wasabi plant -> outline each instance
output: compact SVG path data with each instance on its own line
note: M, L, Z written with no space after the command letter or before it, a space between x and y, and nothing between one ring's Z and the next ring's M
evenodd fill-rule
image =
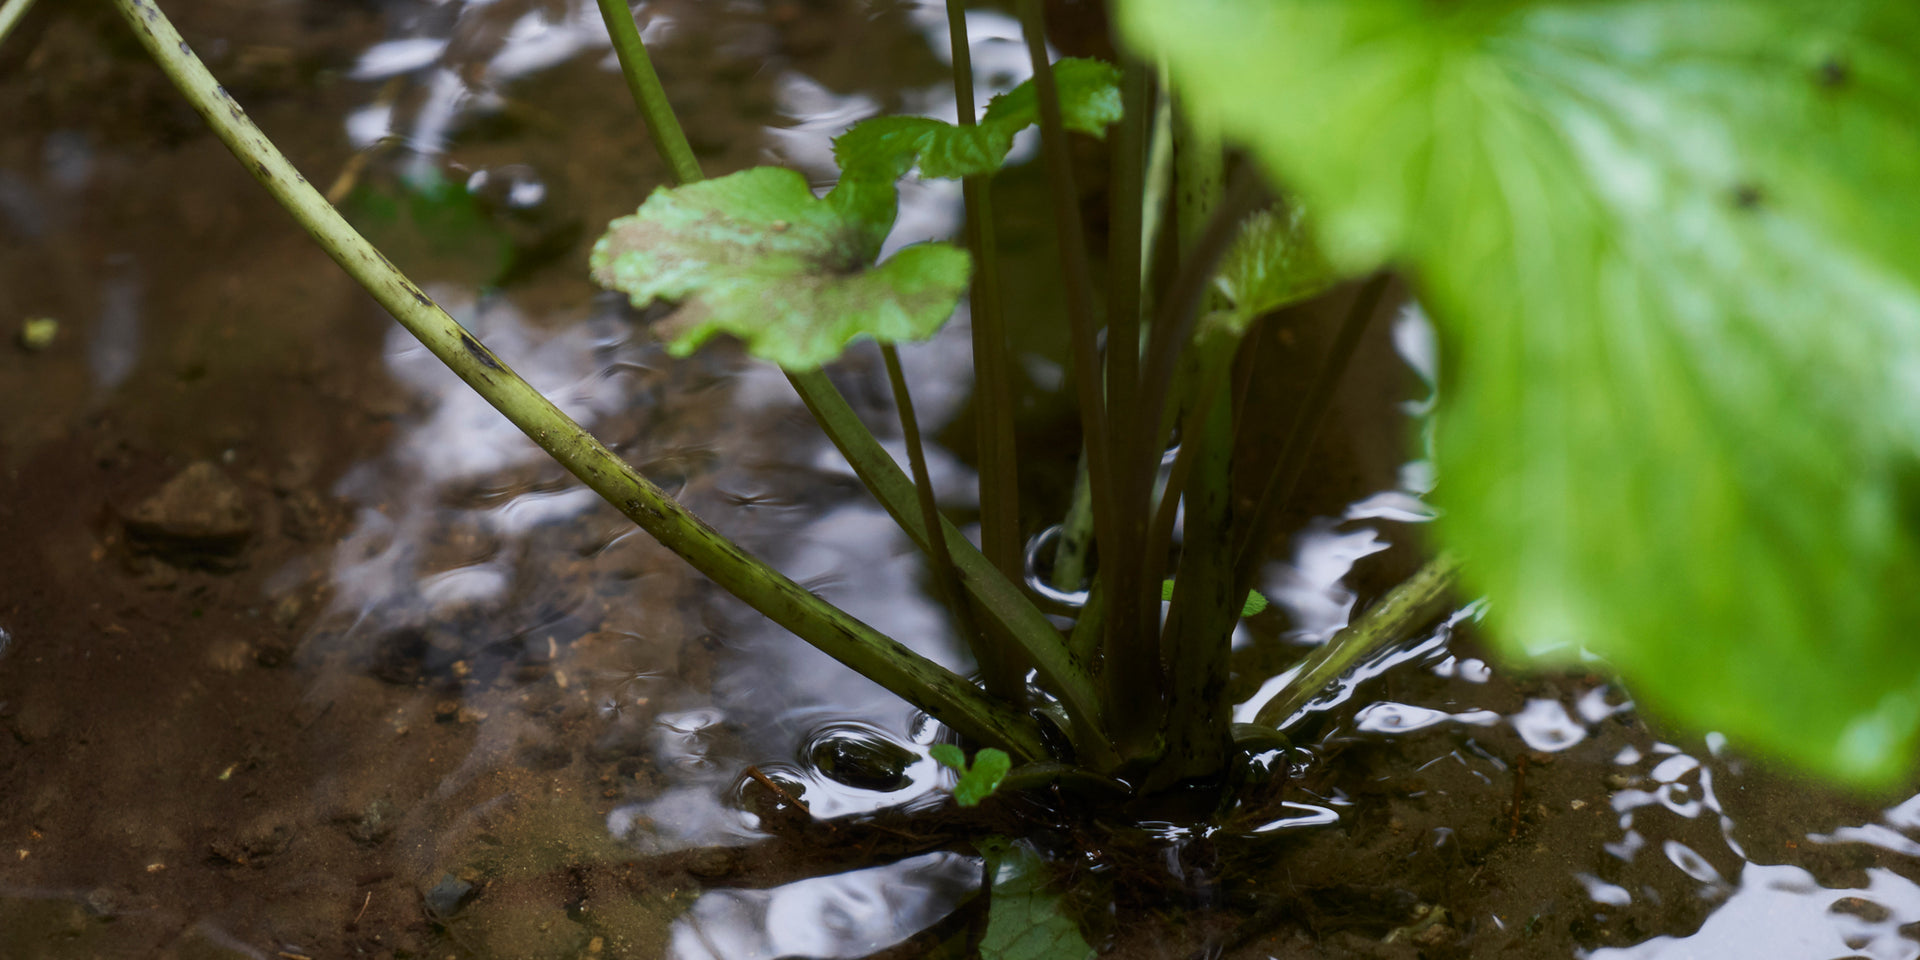
M976 110L962 5L949 3L959 123L888 116L859 122L834 142L839 181L822 197L796 172L763 166L707 180L679 130L624 0L599 0L628 84L674 180L610 225L592 251L592 277L638 304L678 305L654 330L677 355L724 333L780 368L860 479L927 557L937 586L980 667L980 684L937 666L820 599L717 534L559 412L348 227L221 90L150 0L114 0L147 48L235 154L334 258L443 361L586 484L731 594L949 725L976 753L942 750L962 805L1023 784L1103 783L1124 797L1233 782L1246 757L1276 745L1276 725L1358 658L1444 614L1455 569L1487 598L1495 637L1521 657L1601 655L1662 710L1828 775L1870 785L1905 773L1920 726L1920 647L1904 641L1920 611L1920 233L1920 8L1895 0L1791 4L1758 0L1501 0L1463 5L1394 0L1115 0L1127 54L1119 65L1048 57L1038 0L1019 1L1034 78ZM1333 638L1251 725L1231 725L1224 695L1233 625L1261 602L1250 588L1339 377L1384 293L1386 268L1405 274L1440 326L1446 370L1436 422L1444 554ZM1021 585L1023 532L1045 520L1020 500L990 190L1017 132L1037 125L1059 242L1084 473L1053 561L1058 579L1091 582L1071 630L1060 630ZM983 540L977 548L937 510L896 344L930 338L966 295L972 300ZM1325 362L1295 411L1251 410L1231 386L1239 348L1260 319L1346 280L1360 281ZM850 344L877 342L893 386L910 463L903 473L821 371ZM907 176L962 179L968 217L963 244L916 243L879 260ZM1105 291L1095 291L1066 137L1105 137L1112 166ZM1233 488L1247 422L1278 416L1291 426L1253 490ZM1162 452L1177 432L1178 451L1161 486Z

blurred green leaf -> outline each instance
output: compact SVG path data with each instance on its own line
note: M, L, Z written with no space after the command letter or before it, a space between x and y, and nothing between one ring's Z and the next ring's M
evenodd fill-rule
M916 165L926 177L955 178L998 170L1010 149L1015 134L1038 121L1036 97L1031 79L992 100L976 125L964 127L924 117L885 116L862 121L834 141L834 154L844 179L890 184ZM1053 64L1066 129L1099 136L1122 115L1118 68L1099 60L1067 58Z
M792 370L809 370L837 357L848 342L863 335L885 343L929 338L950 316L968 281L969 260L966 252L945 244L910 245L876 266L872 263L892 223L890 203L883 215L815 197L800 173L780 168L762 167L653 193L635 215L616 219L594 248L590 262L596 282L627 294L637 307L658 299L679 302L679 309L655 328L673 354L683 357L718 332L734 334L757 356Z
M1242 617L1252 616L1266 610L1270 604L1266 598L1257 591L1249 591L1240 615ZM1174 579L1163 580L1161 601L1166 602L1173 600L1174 586Z
M1062 896L1053 890L1047 863L1032 851L1000 837L989 837L977 842L992 880L988 925L979 948L982 960L1090 960L1096 953L1083 937L1077 923L1063 911Z
M1316 244L1302 207L1297 203L1280 210L1260 210L1248 218L1222 262L1215 279L1215 287L1227 302L1227 308L1210 312L1206 322L1238 336L1259 316L1322 293L1339 278Z
M1898 0L1779 3L1762 0L1561 0L1437 3L1420 0L1126 0L1124 32L1173 66L1176 88L1216 117L1313 210L1324 251L1348 272L1390 261L1411 269L1440 328L1447 371L1437 434L1443 536L1466 555L1468 581L1493 599L1489 616L1509 649L1572 659L1581 647L1609 658L1639 696L1669 715L1855 783L1886 783L1909 767L1920 722L1920 548L1920 17L1920 5Z

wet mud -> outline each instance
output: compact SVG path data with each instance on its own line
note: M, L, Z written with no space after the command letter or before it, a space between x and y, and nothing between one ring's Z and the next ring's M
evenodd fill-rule
M927 752L938 726L740 607L590 496L405 338L266 198L144 60L105 6L46 0L0 51L0 483L0 958L716 958L953 956L985 924L979 837L1017 836L1052 863L1050 878L1102 955L1145 958L1920 957L1920 806L1904 797L1848 798L1764 769L1716 738L1663 730L1602 675L1525 676L1489 662L1473 638L1473 611L1368 664L1289 727L1295 748L1263 757L1275 779L1211 825L1156 811L1116 811L1063 791L955 809ZM587 284L586 245L666 178L609 63L593 5L557 0L435 4L179 0L166 7L237 98L301 168L480 339L680 500L817 592L939 662L966 667L907 543L859 489L778 375L721 345L675 361L646 332L652 319ZM710 172L780 161L824 180L828 136L875 111L951 111L938 6L861 0L788 0L722 5L662 1L642 8L657 62ZM1434 360L1419 318L1399 312L1376 324L1341 395L1261 586L1276 602L1238 638L1233 698L1249 718L1290 663L1419 564L1428 487L1417 443ZM1058 505L1071 478L1053 289L1036 278L1018 303L1030 493ZM956 517L972 510L964 321L907 355L916 403L951 451L936 451L934 475ZM1343 291L1261 328L1262 404L1286 410L1350 295ZM1009 278L1044 277L1049 236L1031 163L1004 174L999 221ZM984 90L1018 83L1023 55L1006 16L978 9L975 56ZM879 357L857 349L834 375L878 433L894 436ZM909 184L899 240L957 230L958 190ZM13 340L24 321L58 319L50 339ZM1096 189L1101 156L1089 141L1081 158Z

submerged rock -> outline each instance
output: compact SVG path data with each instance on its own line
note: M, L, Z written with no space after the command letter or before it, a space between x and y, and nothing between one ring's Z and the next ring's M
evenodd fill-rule
M875 737L847 734L839 734L819 740L809 750L809 761L831 780L859 789L887 792L903 789L912 782L905 771L918 759L917 755L903 747Z
M141 552L155 555L173 564L219 567L232 567L253 533L253 519L240 488L215 465L202 460L187 467L126 515L124 522L130 544Z

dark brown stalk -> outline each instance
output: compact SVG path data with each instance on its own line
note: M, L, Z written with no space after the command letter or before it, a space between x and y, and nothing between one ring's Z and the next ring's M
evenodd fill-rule
M1113 612L1119 617L1142 623L1141 632L1150 636L1158 624L1159 583L1150 558L1142 565L1142 546L1147 542L1151 487L1158 466L1142 453L1153 444L1155 431L1141 429L1139 414L1143 196L1151 94L1148 70L1130 57L1123 62L1122 94L1123 116L1111 139L1107 334L1105 391L1108 407L1109 448L1113 466L1114 541L1102 553L1113 558Z

